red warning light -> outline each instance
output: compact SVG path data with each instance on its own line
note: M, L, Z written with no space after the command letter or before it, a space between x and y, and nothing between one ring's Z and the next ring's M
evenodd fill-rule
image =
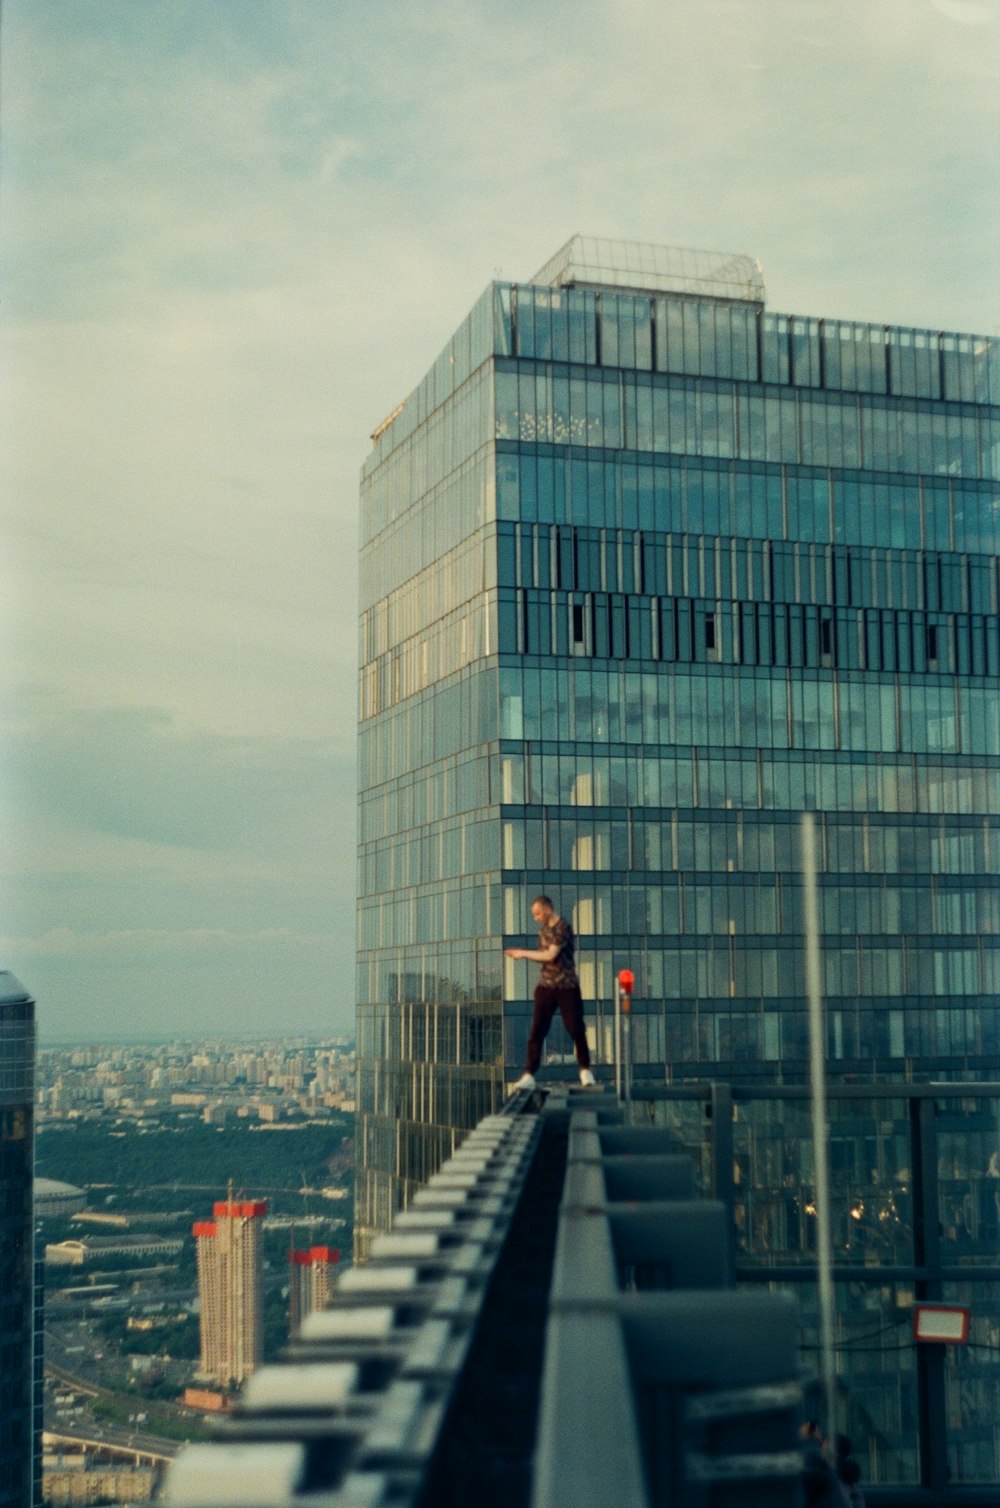
M635 981L634 973L628 969L623 969L619 971L617 978L619 986L623 994L630 995L633 993Z

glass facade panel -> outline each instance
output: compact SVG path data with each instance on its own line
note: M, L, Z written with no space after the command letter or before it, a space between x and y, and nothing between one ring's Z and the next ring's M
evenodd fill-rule
M836 1263L897 1266L912 1263L913 1225L911 1152L906 1103L881 1099L877 1104L854 1100L832 1103L830 1122L831 1227ZM738 1170L736 1215L744 1261L760 1266L816 1263L816 1211L813 1143L808 1102L754 1101L741 1108L734 1130L734 1151Z
M1000 1244L1000 1100L969 1098L957 1102L940 1102L937 1107L937 1136L942 1240L947 1246L947 1261L954 1266L996 1266Z
M945 1403L948 1421L948 1468L950 1479L958 1483L993 1484L1000 1482L1000 1432L996 1426L1000 1415L1000 1370L997 1366L998 1320L1000 1313L1000 1282L972 1284L959 1282L944 1284L940 1303L965 1307L970 1311L968 1341L965 1345L945 1347L944 1370Z
M920 1382L917 1351L912 1339L913 1283L884 1282L877 1285L839 1281L835 1287L834 1342L837 1374L841 1381L839 1405L845 1433L852 1443L866 1489L920 1482ZM820 1360L820 1329L817 1290L813 1282L794 1286L800 1313L800 1343L804 1366L818 1368Z
M1000 1265L997 1260L1000 1087L963 1086L945 1094L909 1085L844 1086L833 1083L828 1090L830 1203L834 1300L833 1333L838 1428L851 1438L866 1487L914 1487L937 1478L961 1501L963 1488L1000 1483L997 1435L997 1317L1000 1312ZM676 1150L693 1158L699 1195L721 1199L731 1211L736 1239L737 1285L780 1287L793 1292L799 1306L801 1355L807 1374L821 1374L816 1198L812 1121L808 1091L741 1087L666 1087L636 1080L630 1107L631 1123L669 1130ZM970 1314L967 1342L947 1345L917 1341L914 1331L916 1305L961 1306Z

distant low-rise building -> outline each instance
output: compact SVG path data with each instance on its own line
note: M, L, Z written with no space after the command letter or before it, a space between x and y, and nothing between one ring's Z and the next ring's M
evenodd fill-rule
M203 1412L228 1412L232 1405L232 1399L225 1393L210 1389L189 1387L184 1390L182 1397L183 1406Z
M84 1223L93 1224L106 1228L119 1229L123 1230L128 1228L130 1222L128 1216L121 1213L114 1213L107 1211L76 1210L72 1217L72 1224Z
M86 1206L88 1196L85 1191L69 1183L37 1176L34 1180L34 1211L36 1218L67 1216L77 1214Z
M153 1468L100 1465L91 1466L84 1456L66 1455L46 1457L43 1463L42 1485L45 1503L60 1508L64 1505L84 1505L113 1502L122 1504L151 1501L157 1485L157 1473Z
M164 1329L184 1323L187 1317L183 1311L179 1313L148 1313L139 1315L129 1314L126 1320L126 1329L141 1333L146 1333L160 1329Z
M47 1244L45 1248L45 1261L47 1265L83 1265L91 1260L122 1256L140 1258L155 1256L177 1256L183 1248L183 1239L156 1236L122 1235L113 1237L98 1237L70 1238L61 1242Z

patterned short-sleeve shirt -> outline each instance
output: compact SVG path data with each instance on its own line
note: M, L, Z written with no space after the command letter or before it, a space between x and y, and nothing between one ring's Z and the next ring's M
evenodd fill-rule
M557 917L548 925L542 926L539 932L539 948L544 949L556 943L560 949L555 959L541 966L540 984L554 988L565 988L578 985L578 979L574 964L575 939L572 927L563 917Z

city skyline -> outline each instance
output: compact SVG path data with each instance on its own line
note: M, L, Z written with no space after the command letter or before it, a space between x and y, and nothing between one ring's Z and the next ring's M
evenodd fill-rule
M147 1046L161 1048L176 1044L198 1043L206 1039L195 1033L157 1035L153 1033L130 1034L120 1033L113 1036L100 1037L91 1035L55 1037L39 1040L39 1048L47 1050L62 1048L73 1049L131 1047ZM297 1042L308 1043L321 1043L328 1040L328 1034L318 1029L312 1032L297 1034L289 1038L280 1034L262 1035L235 1031L230 1034L209 1033L211 1039L230 1044L271 1044L279 1041L286 1045ZM339 1045L353 1040L353 1032L334 1038Z
M40 1041L161 1034L350 1030L353 1019L356 480L371 429L404 397L492 275L522 281L574 231L753 252L767 269L769 308L965 331L997 330L996 4L981 0L754 6L743 0L696 7L595 4L570 28L558 10L481 6L383 12L377 50L364 17L344 7L264 4L242 18L192 5L148 6L133 14L103 0L73 7L13 0L3 11L4 470L9 502L0 811L5 835L3 959L37 999Z
M338 1041L293 1040L243 1043L207 1038L200 1042L39 1048L35 1078L35 1229L45 1307L45 1428L51 1432L47 1445L72 1451L79 1440L129 1449L139 1431L154 1452L172 1453L174 1440L200 1437L203 1412L224 1407L224 1394L195 1384L203 1362L218 1375L216 1387L261 1361L287 1342L292 1306L289 1249L307 1247L310 1272L296 1294L299 1314L323 1297L322 1267L350 1246L352 1203L349 1172L353 1159L353 1055ZM55 1490L61 1468L70 1463L45 1449L44 1484ZM199 1268L206 1301L198 1306ZM99 1381L101 1392L92 1396L88 1380Z

